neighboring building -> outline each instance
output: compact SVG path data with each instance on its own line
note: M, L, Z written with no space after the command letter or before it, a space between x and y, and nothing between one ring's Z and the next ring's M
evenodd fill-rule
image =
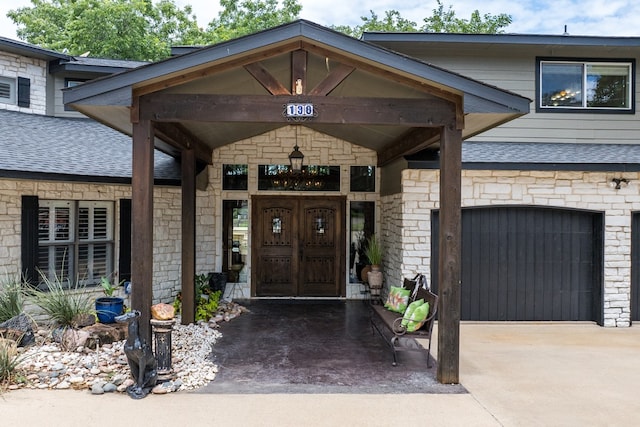
M640 38L550 36L368 33L359 42L303 20L220 45L196 49L157 64L146 65L72 57L0 38L0 96L8 93L0 107L0 235L0 265L10 272L33 269L58 270L63 261L69 272L95 277L113 272L129 278L131 173L131 105L135 95L158 94L173 102L183 95L232 99L226 109L241 112L232 104L268 94L303 101L323 93L330 102L338 98L365 99L366 109L354 109L353 116L377 110L376 100L387 100L464 100L462 199L462 320L584 320L623 328L639 318L637 253L640 231L640 147L637 143L636 86ZM227 271L234 297L312 296L362 298L355 248L363 236L376 232L385 246L384 270L387 287L421 271L437 288L438 224L440 159L435 135L407 125L317 124L302 117L282 124L263 107L243 106L252 115L235 123L200 121L194 116L180 119L181 127L159 126L156 143L153 224L153 300L169 302L180 288L182 203L179 134L203 142L197 163L196 224L196 271ZM296 145L304 155L304 180L287 172L288 155ZM120 71L124 72L66 91L64 107L60 90L77 82ZM183 106L176 103L155 116L178 114ZM77 109L120 132L69 111L71 104ZM305 78L298 93L293 71L302 70ZM327 236L335 237L326 254Z

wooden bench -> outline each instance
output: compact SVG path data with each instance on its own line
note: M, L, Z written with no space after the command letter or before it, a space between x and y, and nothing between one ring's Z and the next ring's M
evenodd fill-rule
M427 368L431 367L430 351L433 325L437 311L438 303L438 296L427 290L420 288L413 300L423 299L429 303L429 314L423 326L418 330L414 332L408 332L400 325L403 314L390 311L381 304L371 304L371 318L372 332L375 329L390 347L393 355L393 366L397 366L397 352L404 351L424 352L426 350L427 362ZM428 345L426 349L415 340L416 338L428 340ZM412 281L405 278L404 288L413 290Z

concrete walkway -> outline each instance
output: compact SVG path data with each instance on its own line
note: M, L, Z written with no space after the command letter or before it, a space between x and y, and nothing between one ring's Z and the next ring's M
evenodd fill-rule
M470 394L385 395L313 394L226 395L222 394L177 393L161 396L150 396L137 402L124 395L95 396L81 391L12 391L0 396L0 422L2 426L96 426L129 425L146 426L205 425L274 426L394 426L421 425L452 426L624 426L637 424L640 417L640 328L606 329L590 324L558 323L498 323L478 324L466 323L461 326L461 381Z

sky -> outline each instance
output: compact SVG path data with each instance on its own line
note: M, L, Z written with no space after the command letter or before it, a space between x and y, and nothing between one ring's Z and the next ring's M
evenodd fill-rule
M514 22L504 30L509 33L558 35L565 33L565 24L570 35L619 36L640 36L640 0L487 0L442 0L445 7L452 5L457 17L467 19L476 8L482 15L487 14L496 15L503 13L511 15ZM381 18L386 10L398 10L404 18L412 20L420 25L424 17L431 16L433 10L437 5L436 0L367 0L297 0L302 6L301 18L323 25L345 25L354 26L362 23L360 16L369 16L372 9ZM220 10L218 0L173 0L179 6L191 5L201 27L206 27L208 22L217 17ZM16 29L13 23L6 15L9 10L31 6L31 0L0 0L0 36L17 40Z

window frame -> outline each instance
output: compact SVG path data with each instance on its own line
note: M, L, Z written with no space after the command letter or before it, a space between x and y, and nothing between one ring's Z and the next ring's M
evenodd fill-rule
M636 90L635 85L636 61L632 58L582 58L560 57L536 57L536 79L535 96L536 112L541 113L579 113L618 114L635 114L635 104ZM629 86L629 108L611 107L590 107L586 105L587 101L586 96L583 97L583 106L579 107L571 106L542 106L542 67L544 63L567 64L574 64L582 66L582 76L583 94L587 76L585 70L588 65L603 65L608 64L627 65L629 70L628 80Z
M68 278L72 280L78 279L84 281L87 286L98 285L101 276L113 275L115 263L115 240L114 236L115 224L115 204L111 201L78 201L43 199L39 201L38 213L39 221L38 248L48 248L46 268L41 263L40 255L38 258L38 268L51 279L60 274L57 270L57 262L54 249L64 247L66 260L64 262L67 268L65 279ZM67 229L68 239L57 239L55 235L56 230L51 225L57 218L53 212L57 208L69 208ZM95 209L105 209L103 224L97 229ZM40 220L43 209L49 210L46 231ZM88 209L86 227L82 227L81 213L82 209ZM104 257L96 258L95 253L97 246L103 246ZM100 263L104 263L104 270L96 274L95 269L96 260ZM85 259L81 257L82 249L87 255ZM101 231L102 235L96 235L97 230ZM46 239L42 238L45 231L47 235ZM91 277L86 276L91 272Z

